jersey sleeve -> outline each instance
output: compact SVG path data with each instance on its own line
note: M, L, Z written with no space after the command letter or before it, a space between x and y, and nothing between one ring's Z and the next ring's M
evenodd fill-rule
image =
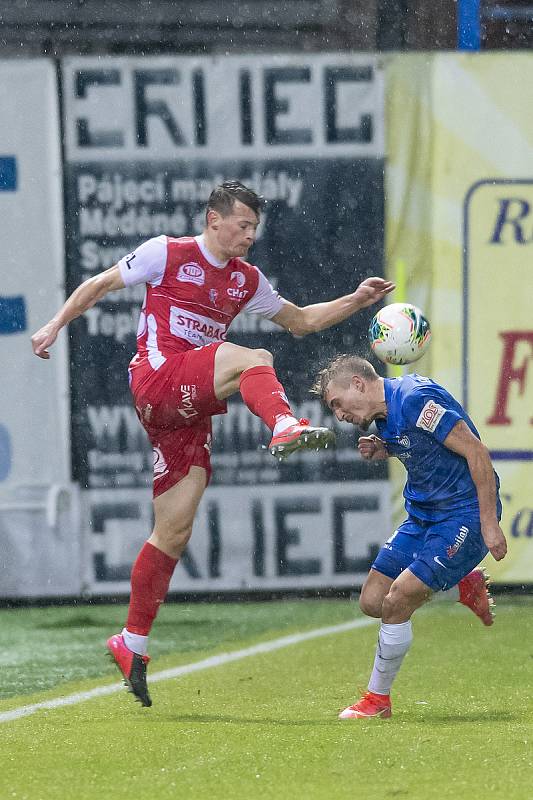
M407 396L402 405L402 414L408 427L416 428L426 432L442 443L457 423L464 419L455 409L451 408L442 395L428 388L421 391L414 392Z
M144 283L148 283L156 286L160 284L163 278L166 266L167 256L167 237L163 235L148 240L142 244L131 253L119 260L118 265L121 276L126 287Z
M278 293L262 272L256 268L259 274L259 279L257 288L251 299L243 306L242 311L257 314L270 319L278 313L286 302Z

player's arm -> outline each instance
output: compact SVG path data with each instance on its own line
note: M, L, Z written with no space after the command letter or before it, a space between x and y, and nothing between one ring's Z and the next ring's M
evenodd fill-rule
M379 277L370 277L363 281L353 293L344 296L330 301L300 307L290 302L286 301L281 309L275 316L271 317L271 320L296 336L301 336L326 329L346 319L358 311L380 301L389 293L394 290L395 285L391 282Z
M48 349L55 341L59 332L63 327L93 306L109 292L123 288L125 286L117 264L107 270L88 279L78 286L55 316L45 325L32 336L32 346L34 354L44 359L49 359L50 355Z
M496 511L496 483L493 468L488 449L473 433L462 419L452 429L443 442L446 447L466 459L471 476L476 488L479 503L482 534L486 545L495 559L500 560L506 555L507 547L505 538L498 521Z

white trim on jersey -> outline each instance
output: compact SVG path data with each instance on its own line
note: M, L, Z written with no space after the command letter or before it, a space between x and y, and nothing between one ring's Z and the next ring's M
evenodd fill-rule
M157 336L157 322L153 314L149 314L147 318L147 324L148 332L146 346L147 346L148 360L151 366L154 370L158 370L166 361L166 357L162 355L158 347Z
M200 234L194 238L204 258L213 266L219 269L223 269L227 265L228 261L222 262L218 261L214 256L208 249L205 243L205 239L204 234Z
M241 311L258 314L268 319L270 319L278 313L287 301L279 295L272 285L261 271L256 267L259 274L259 280L257 289L253 296L243 307Z
M163 279L167 261L167 238L164 234L150 239L143 243L131 253L119 260L118 265L123 282L126 287L144 283L153 286L159 286Z

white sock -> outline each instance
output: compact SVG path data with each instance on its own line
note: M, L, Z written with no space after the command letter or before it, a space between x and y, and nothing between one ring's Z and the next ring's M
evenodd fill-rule
M298 420L292 416L288 415L283 417L277 421L273 430L273 436L276 436L280 434L288 428L295 424L298 424Z
M368 687L369 691L379 694L388 695L405 656L412 642L412 635L411 620L398 624L382 623L379 632L374 664Z
M133 652L142 656L147 655L148 640L148 636L139 635L129 632L125 627L122 631L123 640L127 648Z

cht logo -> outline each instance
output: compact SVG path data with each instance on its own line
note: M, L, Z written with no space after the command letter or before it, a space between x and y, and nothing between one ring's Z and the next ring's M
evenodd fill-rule
M248 293L248 290L243 289L246 282L244 274L238 270L231 273L230 278L232 285L227 291L228 296L236 300L244 299Z

